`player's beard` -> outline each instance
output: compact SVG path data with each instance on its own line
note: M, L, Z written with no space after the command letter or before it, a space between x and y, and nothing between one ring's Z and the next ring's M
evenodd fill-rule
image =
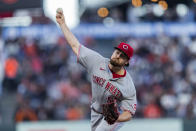
M117 60L113 59L110 59L110 64L116 67L122 67L124 65L119 63L118 64Z

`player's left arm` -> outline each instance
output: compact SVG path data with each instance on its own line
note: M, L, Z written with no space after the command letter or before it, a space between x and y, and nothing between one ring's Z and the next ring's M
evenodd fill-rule
M132 115L130 111L124 111L124 112L120 114L117 120L117 122L125 122L131 120L132 116Z
M134 90L132 94L131 92L130 95L125 98L123 98L125 99L121 101L121 105L120 107L122 111L122 112L119 116L117 120L119 122L125 122L131 120L131 119L134 115L136 111L137 102L136 97L136 93Z

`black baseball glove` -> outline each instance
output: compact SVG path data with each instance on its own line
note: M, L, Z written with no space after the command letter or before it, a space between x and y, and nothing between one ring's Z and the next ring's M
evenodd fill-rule
M116 100L114 97L109 97L109 98L106 104L103 104L103 112L104 120L106 120L108 124L112 125L112 123L113 125L118 118L119 116L119 114L117 107Z

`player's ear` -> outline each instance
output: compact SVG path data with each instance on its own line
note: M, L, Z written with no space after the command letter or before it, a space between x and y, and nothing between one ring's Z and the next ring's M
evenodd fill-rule
M129 61L127 60L125 63L125 65L128 65Z
M129 64L129 60L128 59L125 63L125 67L126 65L128 68Z

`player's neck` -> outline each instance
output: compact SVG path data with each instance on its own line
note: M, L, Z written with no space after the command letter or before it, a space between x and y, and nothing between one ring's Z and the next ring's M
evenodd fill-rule
M115 73L115 74L122 75L125 73L125 69L122 67L113 66L113 65L109 63L108 67L109 67L111 71Z

